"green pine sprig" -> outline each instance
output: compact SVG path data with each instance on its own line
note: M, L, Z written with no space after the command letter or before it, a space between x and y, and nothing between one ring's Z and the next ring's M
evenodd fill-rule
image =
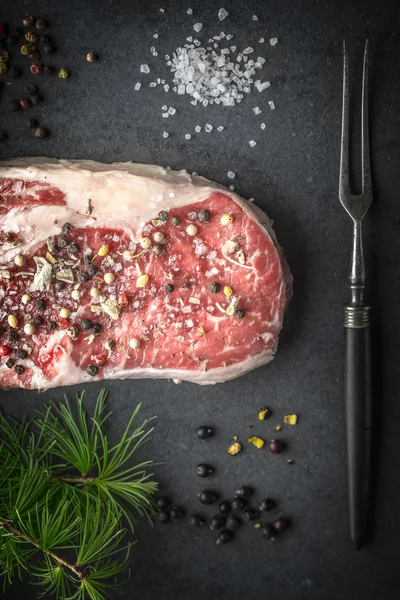
M134 452L151 438L147 419L139 427L135 426L140 404L135 410L119 442L112 446L103 428L111 413L106 413L106 391L102 390L98 397L93 415L89 420L83 405L83 394L78 394L74 411L67 398L57 406L52 404L32 422L19 423L0 415L0 572L3 582L3 588L15 578L29 574L33 583L41 589L42 594L51 594L55 599L104 600L109 591L121 585L127 569L131 543L123 543L128 528L133 529L137 515L150 519L154 509L153 496L158 486L147 471L154 464L151 460L132 465Z

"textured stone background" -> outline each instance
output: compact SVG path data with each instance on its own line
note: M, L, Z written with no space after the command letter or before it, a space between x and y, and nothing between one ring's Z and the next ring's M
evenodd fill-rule
M193 532L185 523L151 529L143 522L137 527L128 597L146 600L226 600L230 599L391 600L398 599L400 471L399 338L400 305L398 301L400 150L400 43L398 2L281 0L268 2L223 0L230 15L221 26L216 15L221 3L189 1L179 2L45 0L2 2L0 19L17 26L26 13L47 18L58 51L51 63L71 69L71 78L65 83L52 76L39 84L45 102L29 111L52 131L48 140L36 141L24 125L28 113L8 113L8 100L20 96L28 75L0 91L0 129L8 130L9 138L0 148L2 157L46 155L62 158L90 158L102 161L133 160L192 170L227 184L226 171L236 171L238 191L265 209L272 218L295 277L294 298L287 315L279 353L273 363L238 380L217 387L175 386L168 382L129 381L109 383L109 405L114 411L112 435L120 434L134 405L143 401L142 415L158 415L153 442L142 454L167 463L155 471L165 490L189 511L198 508L195 495L203 486L192 470L203 459L218 467L212 486L228 497L243 482L256 487L259 499L268 494L278 499L283 512L291 516L294 526L274 545L263 542L250 525L242 530L234 543L217 548L210 531ZM374 541L357 555L349 544L346 508L342 390L342 304L346 297L345 279L350 245L350 223L337 198L341 99L342 39L348 41L357 95L363 45L368 36L371 46L371 129L375 198L366 223L368 269L375 320L376 414L377 504ZM273 86L261 95L256 92L236 108L192 107L188 99L144 86L140 92L133 91L134 83L165 75L164 61L151 58L149 47L155 44L161 57L183 43L197 20L205 24L200 39L223 30L235 34L235 45L253 45L262 36L280 38L277 47L255 46L268 62L266 73ZM250 433L270 436L287 411L300 413L299 425L281 432L289 447L286 455L276 456L249 447L235 459L225 452L232 433L245 439ZM64 389L43 393L17 391L2 393L1 409L17 416L31 413L50 398L61 399ZM198 134L188 143L183 134L206 122L225 125L224 133ZM192 430L201 423L214 425L218 434L208 443L195 443ZM16 584L8 589L6 598L33 597L37 590ZM256 423L257 409L266 403L275 413L267 424ZM166 122L161 116L162 104L174 105L178 112ZM90 49L99 53L100 62L89 66L84 57ZM93 383L86 391L89 406L100 387ZM152 68L151 75L141 76L138 66L148 61ZM258 104L264 113L256 118L251 109ZM258 143L252 150L246 142L253 137ZM268 109L269 98L276 102L276 111ZM161 134L165 128L172 135L165 141ZM296 461L292 467L285 462L290 455ZM265 132L258 129L261 120L267 124ZM189 6L195 15L185 14Z

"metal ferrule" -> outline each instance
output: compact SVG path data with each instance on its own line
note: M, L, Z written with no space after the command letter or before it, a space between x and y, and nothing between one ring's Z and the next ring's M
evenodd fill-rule
M366 328L370 327L370 306L357 306L345 305L344 310L344 328Z

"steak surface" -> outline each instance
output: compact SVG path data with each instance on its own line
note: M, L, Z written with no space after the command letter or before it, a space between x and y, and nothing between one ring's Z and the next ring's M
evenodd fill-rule
M291 275L267 217L263 212L233 193L201 177L154 166L123 163L109 165L88 161L59 161L43 158L29 158L0 162L0 384L2 388L48 388L110 378L175 378L203 384L211 384L232 379L271 360L276 352L285 309L291 294Z

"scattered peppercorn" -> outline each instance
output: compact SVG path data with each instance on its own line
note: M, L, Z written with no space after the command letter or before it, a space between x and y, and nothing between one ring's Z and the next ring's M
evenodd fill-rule
M279 518L273 522L273 527L275 530L275 531L279 533L283 531L288 527L289 523L287 519L280 517L282 518Z
M72 243L69 248L70 252L74 254L78 254L80 252L80 248L78 244L74 243Z
M227 529L231 531L235 531L240 526L241 522L239 518L235 516L232 515L228 517L226 521L226 525Z
M40 96L35 94L36 95L32 95L30 100L32 105L36 105L40 103L41 99Z
M275 454L278 454L282 452L283 448L283 443L278 440L271 440L268 445L271 452Z
M10 34L7 39L7 44L11 45L15 45L17 43L18 39L17 35L15 34Z
M271 525L267 524L261 528L261 533L264 538L269 540L273 540L274 535L275 531L273 527Z
M274 501L272 499L268 498L265 498L260 504L259 509L262 511L269 511L273 509L276 505Z
M14 32L17 37L20 37L23 33L23 29L20 27L16 27Z
M36 61L40 59L40 52L36 49L33 50L33 51L28 54L28 58L32 60L36 60ZM38 65L41 67L42 69L42 65Z
M93 333L97 334L100 333L101 329L102 328L100 323L94 323L91 328L93 332Z
M86 264L90 264L92 262L93 258L94 257L90 254L85 254L84 257L84 261Z
M20 108L20 103L18 101L14 100L10 102L9 107L11 111L15 112L19 110Z
M32 46L29 44L22 44L20 48L20 53L23 55L28 55L33 50L33 46Z
M230 542L233 538L234 537L232 531L231 531L227 529L220 532L217 538L216 544L224 544Z
M196 468L196 473L199 477L203 477L201 478L207 477L213 473L213 468L208 465L204 464L199 464Z
M95 265L91 264L90 264L87 269L88 274L92 277L96 275L97 271L97 267Z
M169 514L165 511L161 511L157 513L157 517L160 523L165 524L169 522L170 520Z
M54 53L55 51L54 47L50 45L46 44L43 48L43 51L46 55L50 55Z
M165 290L169 293L173 292L174 290L174 285L169 283L165 285Z
M55 288L57 291L61 291L65 289L65 282L61 281L57 281L55 284Z
M246 508L242 513L242 517L244 522L248 522L257 518L258 514L256 510L251 508Z
M35 25L36 29L40 30L44 30L47 26L47 22L46 21L42 19L38 19L35 23Z
M247 486L243 486L237 490L236 489L235 495L241 498L247 498L253 495L254 491L253 489Z
M152 246L152 250L154 254L159 255L163 253L163 248L162 244L156 244Z
M245 500L239 497L235 497L232 501L231 504L232 510L235 511L241 511L245 508L246 504Z
M14 366L15 362L15 360L11 358L7 360L6 364L7 368L12 368Z
M5 74L7 72L8 68L7 64L5 63L1 63L0 61L0 74Z
M82 329L85 330L89 330L92 326L92 324L90 320L88 319L83 319L80 324Z
M28 42L32 43L35 43L38 39L38 35L31 31L29 31L25 34L25 38Z
M23 359L25 359L27 355L27 352L25 350L21 349L20 348L17 352L17 354L18 358Z
M14 369L15 371L18 375L22 375L23 374L25 370L23 366L21 365L16 365Z
M46 129L42 127L37 127L34 132L36 138L41 139L46 138L48 134Z
M162 221L167 221L168 219L168 212L164 210L163 210L158 213L158 218Z
M89 365L86 369L86 373L91 376L95 376L98 374L99 370L97 366L95 365Z
M43 72L41 73L45 76L47 76L53 73L53 68L47 65L43 67Z
M64 235L63 235L59 237L57 241L58 245L60 248L64 248L68 246L71 243L68 237Z
M210 213L208 210L202 209L204 210L199 211L198 216L198 220L201 222L209 222L210 218Z
M7 336L9 342L14 342L18 341L19 337L17 332L14 332L10 331Z
M182 508L175 506L173 506L170 511L169 515L171 520L173 521L177 521L184 517L184 512Z
M35 305L37 310L42 311L46 310L46 303L44 300L40 299L36 301Z
M219 505L219 510L221 514L229 514L232 510L231 503L228 501L222 501Z
M235 314L236 318L241 319L245 316L245 314L244 310L240 309L237 309L235 312Z
M219 292L221 288L220 283L216 282L212 282L209 287L212 294L213 293L217 293Z
M37 326L41 326L43 323L43 318L41 316L37 316L33 319L33 323Z
M208 490L204 490L197 496L199 497L199 501L203 504L208 505L212 504L216 502L218 498L218 496L215 491Z
M203 517L199 515L191 515L189 519L189 524L194 527L198 527L203 525L205 521Z
M31 84L29 84L25 86L25 93L32 95L37 93L37 89L35 85Z
M69 233L71 233L73 229L73 227L70 223L66 222L68 223L64 223L62 227L62 232L66 234Z
M80 282L83 283L84 283L88 282L90 278L87 272L81 272L78 277Z
M170 500L167 497L163 496L159 498L158 497L156 504L157 502L157 507L161 510L165 510L169 505L170 504Z
M24 18L22 24L23 22L23 26L28 27L34 24L34 20L32 16L28 16Z
M27 120L27 127L31 129L36 127L37 125L37 121L35 119L31 118Z
M30 72L34 75L38 75L42 73L43 68L41 64L37 63L33 63L30 68Z
M96 57L95 53L91 52L89 52L86 56L86 60L90 63L95 62L97 57Z
M29 100L25 98L23 98L19 100L20 104L20 105L23 110L30 108L31 104Z
M39 40L41 43L46 45L50 43L50 39L49 36L45 35L41 35L39 39Z
M20 76L21 72L20 69L16 68L17 67L13 67L8 71L8 75L12 78L14 79Z
M195 433L196 437L203 440L208 438L213 435L213 431L211 428L204 426L199 426Z
M176 215L175 215L171 217L171 221L172 225L177 226L180 224L180 217Z
M48 329L51 331L55 330L57 327L57 323L54 321L50 321L48 325Z
M58 77L63 80L65 80L69 77L69 73L67 69L63 68L61 68L58 74Z
M219 514L214 516L210 518L209 525L210 529L215 530L221 529L221 528L225 526L226 518L222 515Z

